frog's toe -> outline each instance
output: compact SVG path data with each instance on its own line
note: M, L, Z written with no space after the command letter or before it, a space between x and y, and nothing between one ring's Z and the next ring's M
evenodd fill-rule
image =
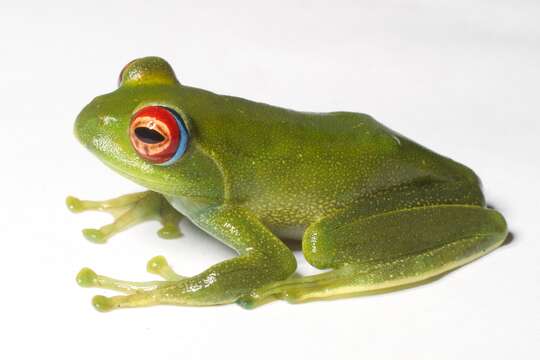
M82 201L81 200L77 198L72 196L68 196L65 201L67 206L70 211L74 213L78 213L83 211L86 209L85 208Z
M152 274L158 275L167 280L180 280L185 278L185 277L174 272L168 263L165 257L161 256L156 256L148 261L147 266L147 271Z
M88 241L99 244L103 244L107 242L107 238L106 234L101 231L102 230L89 228L87 229L83 229L82 232L84 236Z
M171 298L159 290L155 290L151 291L141 291L133 294L108 297L100 295L94 296L92 300L92 304L96 310L103 312L107 312L118 309L150 306L161 304L174 304L174 298Z
M178 226L172 225L164 225L158 232L158 236L164 239L174 239L179 238L183 235Z
M175 281L145 281L141 282L135 281L129 281L121 280L102 275L97 274L92 270L88 268L84 268L78 272L76 279L77 283L82 287L89 288L96 288L112 290L128 294L140 292L150 291L169 286Z
M163 256L156 256L152 258L147 262L147 270L149 273L159 275L163 268L165 268L169 266L167 261L165 257Z
M260 290L255 290L250 293L239 298L235 303L245 309L250 310L273 301L279 298L274 291L266 291L259 289Z
M94 271L89 268L84 268L79 271L79 272L76 277L76 280L80 287L96 287L98 284L98 276Z
M108 312L114 309L114 303L111 298L106 297L101 295L97 295L93 297L92 302L93 307L98 311L103 312Z
M236 299L236 304L245 309L249 310L253 309L258 306L257 301L254 297L250 295L245 295L247 296L243 296L237 300Z

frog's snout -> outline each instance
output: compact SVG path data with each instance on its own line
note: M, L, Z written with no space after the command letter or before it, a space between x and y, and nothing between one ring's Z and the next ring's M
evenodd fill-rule
M98 130L98 123L96 115L92 110L94 101L92 101L79 113L75 121L74 128L74 133L76 137L81 143L87 147L91 146L92 140Z

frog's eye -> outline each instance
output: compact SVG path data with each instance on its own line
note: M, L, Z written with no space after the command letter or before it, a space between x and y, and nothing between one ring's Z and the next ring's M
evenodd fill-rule
M122 83L126 70L135 60L132 60L124 66L120 72L117 82L118 87L120 87Z
M132 145L139 156L152 163L160 165L170 165L179 159L184 153L187 147L188 135L183 119L178 113L171 109L160 106L148 106L141 109L134 114L131 121L129 133Z

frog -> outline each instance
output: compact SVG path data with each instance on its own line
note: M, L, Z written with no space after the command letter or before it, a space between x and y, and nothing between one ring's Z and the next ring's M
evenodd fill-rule
M134 59L121 70L116 90L93 99L76 118L73 132L80 143L112 170L142 187L143 191L103 201L82 200L71 196L65 201L72 212L93 210L111 213L115 221L100 228L83 230L84 237L93 242L102 243L127 228L146 221L160 221L159 237L173 239L181 236L180 221L189 221L209 235L233 249L238 256L220 262L193 276L177 274L164 256L155 256L148 261L146 270L162 279L150 281L126 281L98 274L90 268L83 268L75 278L80 286L118 291L118 296L93 296L92 305L100 311L157 305L203 306L237 304L249 310L277 299L295 303L374 294L412 287L432 281L498 248L508 236L507 224L502 214L487 205L479 177L468 167L439 154L388 128L367 114L350 112L302 112L209 91L181 84L169 63L162 58L153 56ZM297 261L293 249L295 241L301 245L301 253L309 264L320 271L302 277L296 273Z

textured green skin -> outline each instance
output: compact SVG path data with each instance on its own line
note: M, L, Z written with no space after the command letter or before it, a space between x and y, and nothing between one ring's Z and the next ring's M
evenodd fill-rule
M174 298L183 300L161 302L200 305L232 302L261 286L286 278L295 271L296 263L293 255L274 234L295 238L303 237L303 251L308 261L318 268L338 268L346 264L373 262L380 263L408 254L420 254L451 243L458 237L476 238L489 233L489 241L467 250L460 248L466 256L496 247L506 236L506 225L500 214L486 209L479 179L470 169L423 147L383 126L368 115L348 112L320 113L298 112L181 85L168 64L162 58L137 59L124 69L121 86L113 92L96 98L82 110L76 121L75 131L79 140L111 168L148 189L164 195L175 208L204 230L237 250L241 256L215 266L199 276L188 279L193 287L211 275L218 280L204 290L187 294L175 292ZM183 115L190 135L187 152L177 163L167 167L150 164L139 157L130 144L128 129L132 114L146 105L160 105L172 108ZM454 250L443 252L439 267L456 260L454 255L444 258ZM424 236L409 236L407 231L414 230L415 218ZM455 234L444 225L464 228L462 235ZM357 220L382 215L368 223L359 224ZM383 232L394 224L392 236Z

